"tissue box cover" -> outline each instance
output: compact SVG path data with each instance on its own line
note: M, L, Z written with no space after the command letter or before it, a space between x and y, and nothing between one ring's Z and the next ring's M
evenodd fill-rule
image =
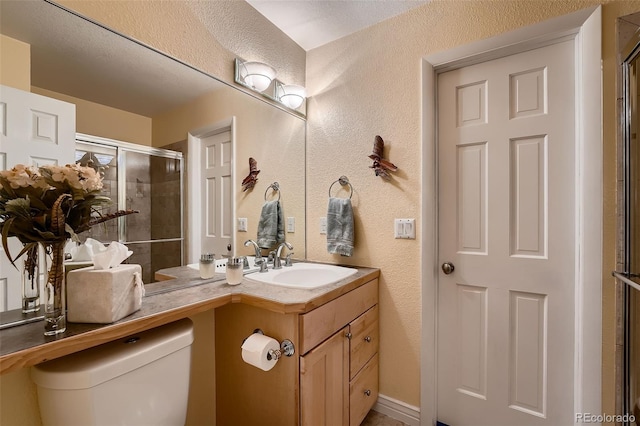
M140 309L142 297L142 280L137 286L134 273L141 273L141 266L134 264L121 264L114 268L99 270L90 267L70 271L67 275L66 287L67 297L67 320L71 322L94 323L112 323Z

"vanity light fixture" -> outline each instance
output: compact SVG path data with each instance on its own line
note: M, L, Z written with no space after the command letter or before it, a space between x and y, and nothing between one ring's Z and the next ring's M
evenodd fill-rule
M286 106L292 109L296 109L300 107L305 100L306 96L306 90L304 87L297 85L289 85L283 84L276 80L276 99Z
M272 67L264 63L253 61L243 61L236 58L236 81L258 92L263 92L269 87L276 74L276 70Z
M275 78L276 70L272 67L264 63L253 61L246 61L237 57L235 60L235 82L240 85L260 94L261 96L277 103L284 109L295 115L302 117L306 117L304 105L307 96L306 90L303 86L286 84Z

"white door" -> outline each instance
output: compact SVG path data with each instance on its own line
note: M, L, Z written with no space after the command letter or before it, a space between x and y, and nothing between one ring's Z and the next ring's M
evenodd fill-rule
M573 40L443 73L438 78L439 242L439 264L451 263L455 269L448 274L440 270L438 286L438 335L437 372L438 420L449 425L566 425L574 423L575 247L575 204L574 53Z
M201 245L202 252L215 253L217 257L233 253L232 240L232 216L233 212L232 204L232 152L231 134L228 130L224 132L201 138L201 152L202 224L203 236Z
M49 164L65 164L74 162L75 144L75 105L6 86L0 86L0 169L5 170L19 164L38 166ZM21 308L20 274L10 263L0 245L0 310L5 310ZM8 246L13 257L21 250L21 244L13 237ZM20 262L15 264L22 266Z

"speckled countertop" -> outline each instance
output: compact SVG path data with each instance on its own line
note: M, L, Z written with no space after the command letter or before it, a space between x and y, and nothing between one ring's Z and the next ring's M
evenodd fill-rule
M336 298L378 277L380 271L375 268L358 267L358 273L337 283L314 289L296 289L256 283L245 279L239 286L228 285L223 274L217 274L210 280L201 280L197 270L186 267L177 267L158 271L159 276L176 278L144 285L148 294L143 300L141 309L112 324L98 324L68 323L66 332L52 338L43 336L44 326L42 321L0 330L0 374L16 370L104 343L231 303L244 303L283 314L307 312Z

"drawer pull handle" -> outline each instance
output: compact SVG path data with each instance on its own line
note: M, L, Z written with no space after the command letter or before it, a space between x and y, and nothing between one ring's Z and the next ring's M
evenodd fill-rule
M346 331L345 336L347 339L351 339L352 337L352 333L348 332L347 333Z
M368 389L364 391L364 394L367 396L371 396L371 390Z
M364 342L365 341L369 343L373 340L372 339L371 336L367 336L364 338Z

